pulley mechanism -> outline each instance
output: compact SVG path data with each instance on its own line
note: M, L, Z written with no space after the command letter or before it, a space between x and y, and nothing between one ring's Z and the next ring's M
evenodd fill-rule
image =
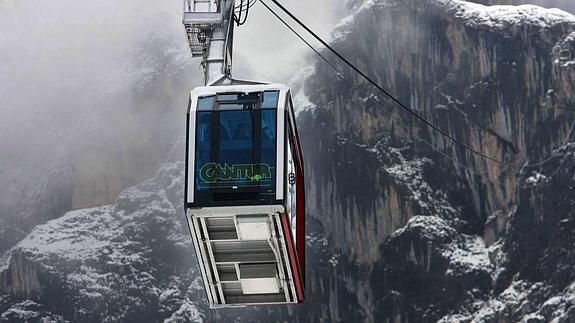
M204 69L206 85L211 85L230 76L231 72L231 68L233 37L233 25L231 22L237 9L234 6L234 0L184 0L183 19L192 56L202 58L202 66Z

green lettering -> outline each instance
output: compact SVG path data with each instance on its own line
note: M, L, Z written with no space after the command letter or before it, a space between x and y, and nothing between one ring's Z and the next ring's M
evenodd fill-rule
M202 181L209 183L215 183L217 176L216 169L220 167L215 163L205 163L200 170L200 177Z
M233 180L234 178L234 166L230 167L227 163L224 166L224 168L223 175L221 179L229 180Z
M270 166L266 163L256 164L240 164L230 165L226 164L222 165L215 163L205 163L200 170L200 178L203 182L210 183L215 183L218 181L229 181L250 179L252 181L257 182L266 179L272 179L272 171Z
M271 167L267 164L263 163L265 164L258 164L258 171L260 175L264 178L268 178L268 179L272 178Z
M246 179L252 176L252 172L253 172L251 164L237 164L239 165L234 165L234 173L236 174L236 178L234 179Z

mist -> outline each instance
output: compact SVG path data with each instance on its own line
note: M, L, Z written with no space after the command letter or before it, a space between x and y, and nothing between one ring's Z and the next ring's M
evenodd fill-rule
M286 83L305 66L309 64L308 59L314 52L277 19L262 4L256 4L250 11L250 15L247 23L236 30L235 41L236 59L234 63L236 77L245 77L264 81L281 82ZM295 16L299 18L323 38L327 40L331 39L331 33L334 27L346 12L344 0L327 0L305 1L290 0L282 2ZM321 44L305 34L296 24L292 22L292 26L308 39L316 49L322 48ZM281 10L277 8L268 0L266 4L270 5L277 13L281 15Z
M67 0L37 1L0 1L0 159L0 231L7 227L24 234L36 225L60 216L68 210L96 206L112 202L123 189L147 179L157 170L176 140L184 135L185 115L189 90L204 83L200 60L191 58L181 17L182 2L178 0L142 1L133 0L86 2ZM236 29L234 77L286 83L306 64L311 51L258 3L252 8L247 24ZM309 2L290 0L282 3L327 39L342 13L341 1L324 0Z
M176 41L184 37L178 30L179 7L170 2L153 2L141 7L141 2L129 0L118 3L111 1L81 3L67 0L6 2L0 4L0 111L3 120L0 129L0 173L0 217L6 225L27 231L36 224L58 216L69 209L94 206L110 202L125 187L146 179L158 166L177 129L168 125L176 123L174 116L185 112L185 107L175 103L185 101L185 90L191 86L193 78L185 44Z
M37 1L23 0L0 2L0 186L0 220L13 219L16 226L28 229L36 224L59 215L69 209L95 206L111 202L122 189L149 178L159 166L175 140L184 134L184 119L189 89L204 82L199 59L191 59L181 18L181 0L141 1L134 0L86 2L67 0ZM236 30L233 75L238 78L293 84L293 80L309 63L313 52L275 18L259 3L251 9L248 22ZM281 2L325 39L329 40L334 26L346 13L346 4L354 1L334 0L300 1L288 0ZM570 9L568 0L533 0L540 4ZM490 3L521 3L533 1L496 0ZM321 45L308 38L316 49ZM38 201L44 201L42 210L37 205Z

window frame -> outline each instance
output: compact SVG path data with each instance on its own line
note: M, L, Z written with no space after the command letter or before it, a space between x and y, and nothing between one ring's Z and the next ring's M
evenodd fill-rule
M212 104L211 109L202 108L195 111L196 127L193 137L196 141L194 146L194 167L188 171L194 172L194 182L187 185L194 185L194 197L192 205L211 206L256 205L267 205L278 204L276 193L278 189L276 185L277 169L279 163L283 163L283 160L278 160L277 155L279 126L277 120L277 114L281 112L279 108L280 96L284 94L279 90L265 89L265 90L249 92L248 96L257 93L259 100L233 100L226 99L222 100L218 99L223 96L238 95L238 98L242 93L229 92L197 97L199 108L201 99L216 97ZM273 119L275 128L274 147L272 172L271 185L264 187L246 187L201 189L197 183L199 167L197 157L199 152L198 135L200 113L210 112L211 124L210 160L219 161L221 152L220 131L222 113L247 110L245 106L241 109L237 108L231 109L222 108L225 104L245 104L251 102L254 106L249 110L253 119L252 158L253 164L258 164L262 162L263 146L263 111L274 111ZM215 201L212 197L216 194L222 194L255 193L258 198L254 199L222 200ZM269 107L263 108L265 95L266 92L276 92L275 106Z

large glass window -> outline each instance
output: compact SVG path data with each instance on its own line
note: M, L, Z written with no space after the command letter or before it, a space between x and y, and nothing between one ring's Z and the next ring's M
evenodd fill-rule
M277 130L276 119L278 96L278 91L270 91L245 94L227 94L200 98L198 103L196 137L196 161L195 180L196 200L199 204L214 205L242 200L265 203L275 201L276 144Z

